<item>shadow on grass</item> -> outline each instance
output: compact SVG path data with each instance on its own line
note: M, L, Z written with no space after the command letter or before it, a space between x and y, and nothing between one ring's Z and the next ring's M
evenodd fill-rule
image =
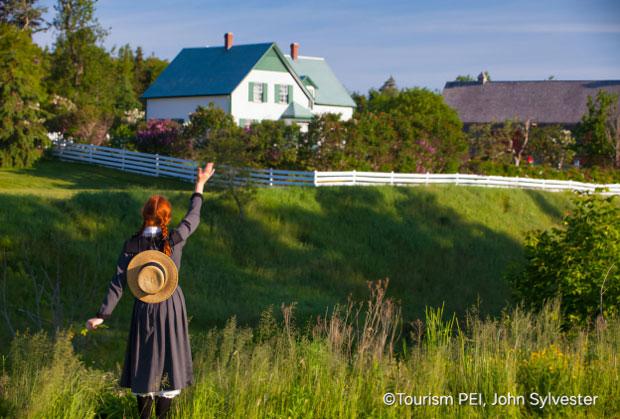
M549 195L544 193L540 191L528 189L524 192L532 198L532 199L538 206L542 211L548 215L553 218L561 218L563 215L557 206L553 205L549 200Z
M415 188L381 189L380 188L323 188L310 192L320 207L309 209L295 203L261 206L261 220L253 219L236 226L230 215L223 217L225 210L215 202L210 204L219 229L220 240L230 251L206 256L219 267L204 273L215 287L210 292L243 321L252 321L264 305L296 301L298 318L304 319L324 312L326 307L345 301L347 294L360 301L367 297L366 281L389 277L390 281L390 294L402 301L405 318L411 320L423 316L425 307L445 305L448 312L462 313L476 303L483 314L498 314L508 301L509 289L502 277L507 264L522 257L522 247L516 240L493 231L483 225L464 221L454 210L439 205L433 193ZM199 248L208 247L205 241Z
M199 229L185 247L180 282L186 297L191 330L198 330L220 325L235 315L241 324L255 325L262 311L269 306L297 302L296 317L299 323L325 313L325 309L345 300L349 294L356 300L366 300L367 294L366 281L390 277L389 294L401 300L406 321L422 317L425 307L445 304L447 312L461 313L479 300L481 314L497 314L505 306L509 293L502 276L508 263L522 256L521 244L506 235L495 232L481 224L466 221L454 210L439 204L433 193L421 188L333 188L277 190L261 192L249 209L247 218L240 221L233 203L214 194L206 194ZM122 242L140 226L140 207L150 194L148 190L79 192L67 199L55 199L29 195L0 194L0 252L5 266L6 312L15 329L51 328L73 324L79 329L87 318L94 316L106 292ZM128 290L108 323L110 328L77 339L78 351L106 369L122 361L133 299ZM168 194L173 206L173 225L179 221L187 209L189 191ZM2 322L2 336L8 336L7 321Z

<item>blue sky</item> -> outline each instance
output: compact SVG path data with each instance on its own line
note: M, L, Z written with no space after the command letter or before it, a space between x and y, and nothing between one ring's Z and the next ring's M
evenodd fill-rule
M441 90L445 82L461 74L477 75L481 70L488 70L493 80L541 80L552 75L561 80L590 79L620 79L620 0L592 0L450 1L446 0L374 1L363 0L349 1L233 1L100 0L97 4L96 15L103 27L111 29L104 45L109 48L127 43L164 58L172 59L184 47L222 45L224 32L234 32L235 44L274 41L286 52L291 41L300 42L300 55L324 56L348 90L366 93L370 87L378 87L392 74L400 88L418 86ZM56 34L49 32L35 36L38 43L51 45ZM49 8L49 17L53 14L53 1L45 0L40 3Z

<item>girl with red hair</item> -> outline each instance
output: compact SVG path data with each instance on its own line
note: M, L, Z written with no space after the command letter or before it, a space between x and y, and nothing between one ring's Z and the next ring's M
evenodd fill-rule
M156 303L147 303L135 297L130 330L120 385L131 389L137 397L140 418L150 418L153 402L155 402L157 418L165 418L169 409L173 398L184 388L193 383L193 372L185 300L181 287L177 286L172 295L163 301ZM190 199L189 210L178 226L170 232L168 228L172 212L171 204L165 197L158 195L151 196L142 209L143 222L140 230L125 242L117 263L116 272L109 285L107 294L95 317L87 320L87 328L93 330L109 318L127 286L127 267L131 259L137 254L145 250L158 250L169 256L179 270L182 250L189 237L199 225L204 186L214 172L213 163L208 163L204 169L199 167L194 192Z

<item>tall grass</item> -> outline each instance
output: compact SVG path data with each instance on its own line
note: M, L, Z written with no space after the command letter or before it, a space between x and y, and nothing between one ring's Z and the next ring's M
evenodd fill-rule
M441 309L427 310L427 318L405 335L399 306L385 295L385 282L371 283L371 298L365 303L351 303L330 310L314 322L301 326L294 321L294 306L282 306L282 320L277 320L273 310L264 310L259 326L254 329L239 326L233 317L223 327L192 336L195 383L174 400L172 416L180 418L265 417L344 418L359 417L534 417L540 416L613 417L620 415L620 383L618 357L620 341L620 323L616 318L601 322L591 329L562 330L559 306L553 303L539 313L526 312L518 308L506 312L496 319L483 319L472 312L462 321L445 316ZM114 386L112 374L85 367L72 351L70 334L61 333L52 340L40 334L26 338L19 335L13 340L10 354L3 367L1 413L10 417L93 417L97 414L111 417L132 416L135 409L132 397ZM534 391L541 394L598 396L595 406L539 407L530 405L490 406L494 393L526 395ZM414 395L453 395L455 404L440 406L386 406L382 400L386 392ZM487 406L459 405L457 396L461 393L482 393Z

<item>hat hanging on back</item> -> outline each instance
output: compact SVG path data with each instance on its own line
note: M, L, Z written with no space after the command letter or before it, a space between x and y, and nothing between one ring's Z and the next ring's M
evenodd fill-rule
M134 296L144 302L149 303L157 303L168 299L173 293L177 287L178 283L178 270L173 260L164 253L157 250L147 250L139 253L134 256L129 263L127 269L127 283Z

